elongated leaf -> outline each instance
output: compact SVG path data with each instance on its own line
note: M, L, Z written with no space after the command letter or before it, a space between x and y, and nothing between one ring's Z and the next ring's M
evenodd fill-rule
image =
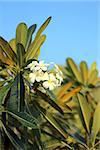
M47 102L55 109L62 114L63 114L63 110L59 107L59 105L48 96L40 91L37 91L37 93L41 96L43 100Z
M92 140L93 142L93 146L96 138L96 136L100 130L100 102L99 102L96 108L94 113L93 120L92 132L93 136L92 134L93 138Z
M93 84L93 82L97 79L98 75L98 70L96 69L92 71L91 72L88 79L88 84Z
M34 24L28 28L27 37L27 42L25 47L25 51L27 51L28 48L31 43L32 38L32 34L35 32L36 28L36 24Z
M48 112L47 112L39 106L37 105L38 110L39 110L49 123L56 129L57 129L58 132L62 135L63 135L64 138L67 138L67 134L66 133L56 121L52 115Z
M92 91L91 89L91 94L94 98L97 103L100 102L100 87L98 87L94 88Z
M18 110L23 111L24 111L25 101L24 102L25 96L25 87L23 77L21 72L20 75L20 82L19 89L20 87L20 92L19 101L20 99L19 103L19 107L20 109Z
M12 83L8 83L8 85L3 86L0 90L0 105L4 103L6 97L12 85Z
M5 64L12 66L14 65L14 62L5 55L4 56L4 52L1 46L0 47L0 58L1 62L3 62Z
M45 29L49 23L51 19L51 17L49 17L43 24L38 31L36 35L35 39L36 41L38 37L39 38L41 34Z
M97 69L97 63L95 62L93 62L90 68L89 73L90 74L93 70Z
M25 49L24 48L22 44L18 43L17 46L17 51L18 63L19 67L21 68L24 62Z
M88 75L88 67L86 62L84 61L83 60L80 64L80 68L83 80L83 83L86 84L87 83Z
M65 128L64 129L64 131L65 129L69 136L70 135L72 137L78 142L85 146L86 143L85 138L81 135L76 127L76 126L66 122L66 120L63 120L61 117L57 116L56 115L57 122L60 123L61 126ZM66 127L64 127L64 126L65 126Z
M17 76L14 81L12 85L11 90L10 99L8 100L7 107L17 111L18 109L18 101L17 96L18 98L17 94L18 96L18 88L17 90L18 86L17 83L18 77L19 76Z
M58 94L57 93L57 98L60 99L65 93L73 84L73 82L69 82L65 84L66 85L61 86Z
M1 130L0 128L0 146L1 150L4 150L4 143L2 131L4 129ZM0 119L0 127L2 127L2 123Z
M14 81L11 89L11 93L10 98L8 102L8 108L11 109L12 109L16 111L23 111L24 109L24 103L25 89L23 78L21 73L17 75Z
M59 137L55 134L52 134L44 130L41 130L43 134L45 134L51 137L52 138L48 141L46 140L45 144L46 146L47 144L46 149L50 149L51 150L57 148L59 146L61 146L61 143L59 141L65 142L64 143L69 149L73 149L72 148L67 142L66 139L62 138L64 137ZM47 137L46 138L47 140ZM59 147L59 148L60 148L61 147Z
M100 77L98 77L94 79L92 83L94 85L100 85Z
M16 48L16 39L11 39L9 42L9 44L14 52L16 53L17 49Z
M34 129L37 129L38 127L38 125L37 127L38 123L37 119L27 113L23 112L19 112L8 110L7 112L11 115L21 123L26 127L30 127Z
M17 26L16 33L16 45L19 43L23 45L24 47L25 48L27 40L27 25L25 23L21 23Z
M80 73L78 69L76 64L75 63L72 58L68 58L67 61L67 62L71 69L77 80L82 83L82 78Z
M38 40L35 42L33 41L30 46L27 52L26 53L26 61L30 59L32 59L36 57L37 53L37 52L40 48L44 41L45 41L46 37L47 36L43 35L41 36L40 36Z
M19 139L17 135L8 127L3 124L2 125L3 129L6 134L15 148L18 150L20 149L21 150L25 150L24 144L23 144L21 139Z
M40 55L40 48L39 48L36 53L34 57L34 59L38 60L38 59Z
M80 104L80 108L81 108L84 120L88 133L90 132L89 126L91 117L91 112L89 108L89 106L86 99L83 95L79 94L77 94L79 103Z
M0 38L0 45L7 56L8 58L15 62L16 62L16 55L10 46L8 42L1 37Z
M18 107L18 111L23 111L24 109L24 100L25 92L25 88L22 74L20 74L22 73L18 74L17 79L17 93Z
M81 87L80 86L67 93L62 97L59 99L58 98L58 102L60 102L60 104L64 104L65 103L72 97L81 90Z

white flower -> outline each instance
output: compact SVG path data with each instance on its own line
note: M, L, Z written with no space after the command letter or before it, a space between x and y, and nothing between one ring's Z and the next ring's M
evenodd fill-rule
M63 77L58 73L57 72L56 77L59 81L59 86L63 80Z
M34 83L36 78L36 73L30 73L29 75L29 79L31 83Z
M56 71L57 73L56 72L56 77L59 81L58 87L60 85L63 80L63 74L59 67L57 67L59 66L55 64Z
M44 72L41 70L35 72L36 74L36 81L38 82L42 81L43 75L44 77Z
M48 73L46 71L45 74L42 70L38 70L40 71L33 72L29 74L29 79L31 83L34 83L35 81L39 82L44 81L49 79Z
M49 80L49 75L46 71L42 77L42 81Z
M55 67L58 72L60 70L58 66L59 65L54 64Z
M37 64L38 66L38 62L36 61L31 61L33 62L29 64L26 68L30 68L30 69L32 72Z
M37 71L41 69L41 70L46 71L47 71L47 69L49 65L50 64L44 63L43 59L42 61L38 61L40 62L35 66L35 71Z
M52 90L57 86L57 80L53 73L50 73L49 75L49 79L48 80L43 82L43 87L47 89Z
M55 64L54 67L55 65L56 71L56 72L60 74L62 77L63 74L59 67L57 67L59 66Z
M61 71L57 65L52 65L56 68L55 69L53 73L48 73L47 70L49 65L50 67L50 64L43 63L45 62L43 61L38 61L40 62L34 61L32 63L27 66L28 69L29 67L32 72L29 74L29 79L32 85L35 81L38 82L42 82L43 86L45 89L54 90L55 87L56 89L56 87L61 85L61 83L63 80L63 75Z

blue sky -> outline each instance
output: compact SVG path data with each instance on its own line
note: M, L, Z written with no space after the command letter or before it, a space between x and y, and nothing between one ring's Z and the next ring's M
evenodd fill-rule
M56 63L65 64L65 59L68 57L72 57L78 64L81 60L85 60L87 61L89 65L94 61L98 61L97 62L100 69L100 60L99 62L100 54L100 46L99 42L100 38L100 27L99 29L100 22L99 18L100 12L100 2L94 1L59 1L55 0L54 2L52 1L29 1L27 0L20 2L16 1L0 1L0 35L4 37L8 41L15 36L15 30L18 23L23 22L24 22L29 26L35 23L37 23L38 27L39 28L42 23L50 16L52 16L52 20L47 28L44 32L47 36L46 42L44 44L41 49L41 54L40 59L43 59L48 62L52 62L52 61Z

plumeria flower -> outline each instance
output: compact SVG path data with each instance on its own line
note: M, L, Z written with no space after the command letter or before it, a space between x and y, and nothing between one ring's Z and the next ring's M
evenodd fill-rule
M38 82L42 81L43 75L44 77L44 72L41 70L35 72L36 76L36 81Z
M43 76L42 77L42 81L49 80L49 76L48 72L45 72Z
M49 79L49 76L47 72L42 72L44 71L40 70L36 72L36 80L37 82L44 81Z
M38 70L40 71L33 72L29 74L29 78L31 83L34 83L35 81L39 82L44 81L49 79L48 73L46 71L45 74L42 70Z
M43 70L38 70L40 71L33 72L29 74L29 78L31 83L34 83L35 81L40 82L41 81L44 74L42 71Z
M36 78L36 73L33 72L29 74L29 79L31 83L34 83Z
M46 89L52 90L56 87L57 83L57 80L53 73L50 73L49 75L49 79L48 80L43 82L43 87Z
M33 62L29 64L26 68L30 68L30 69L32 72L37 64L38 66L38 62L36 61L31 61Z
M63 75L62 72L58 66L58 65L55 64L54 67L55 65L56 71L57 72L62 76Z
M54 72L50 73L52 72L48 72L48 67L51 65L43 62L45 61L38 61L40 62L36 61L34 61L28 65L27 68L30 68L31 72L29 75L29 79L32 86L33 86L33 85L35 81L39 83L40 82L42 83L44 91L46 89L53 90L58 86L60 86L62 81L63 81L63 75L61 71L58 66L53 63L53 65L55 68ZM41 84L40 85L41 87Z
M59 81L58 86L60 86L63 80L62 76L58 73L57 72L56 77Z
M56 65L54 65L56 69L57 74L56 72L56 77L59 81L59 86L63 80L63 76L62 72L58 66L59 65L54 64Z
M40 62L35 66L35 71L42 69L40 70L44 71L47 71L47 69L49 65L50 64L44 63L43 59L42 61L38 61Z

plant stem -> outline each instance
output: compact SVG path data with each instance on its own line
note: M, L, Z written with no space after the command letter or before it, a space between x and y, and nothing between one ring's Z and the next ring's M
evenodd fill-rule
M100 144L100 141L99 141L91 148L89 149L92 150L96 147L96 146Z

